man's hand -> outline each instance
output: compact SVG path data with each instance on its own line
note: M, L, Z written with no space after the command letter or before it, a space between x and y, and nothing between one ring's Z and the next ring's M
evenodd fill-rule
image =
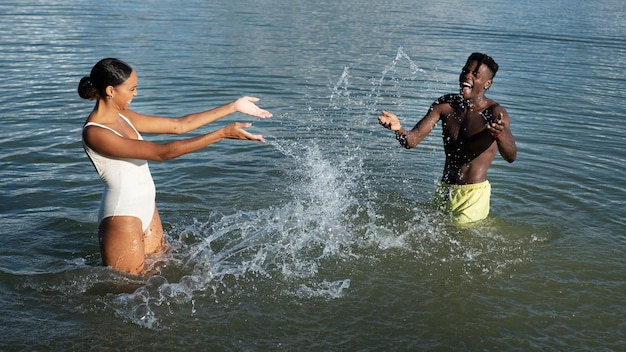
M393 131L397 131L401 129L401 127L402 127L398 118L395 114L388 112L383 110L380 116L378 116L379 123L384 127Z
M505 128L503 124L503 113L500 113L498 117L487 123L486 128L486 129L494 138L498 138L500 134L504 131Z

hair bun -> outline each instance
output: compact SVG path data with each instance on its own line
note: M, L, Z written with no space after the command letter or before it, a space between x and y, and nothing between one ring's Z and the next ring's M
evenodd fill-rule
M78 87L78 93L81 98L91 100L97 98L97 90L92 81L90 77L86 76L80 80Z

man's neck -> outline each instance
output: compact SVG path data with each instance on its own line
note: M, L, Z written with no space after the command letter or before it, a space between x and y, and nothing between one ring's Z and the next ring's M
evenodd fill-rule
M482 110L487 107L488 103L489 105L489 100L483 95L481 95L474 98L471 98L467 99L470 104L471 111L472 110Z

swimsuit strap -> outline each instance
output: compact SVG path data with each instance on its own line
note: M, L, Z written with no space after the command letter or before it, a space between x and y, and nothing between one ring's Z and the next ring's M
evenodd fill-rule
M118 135L118 136L123 137L120 133L113 129L107 126L98 123L92 122L88 122L82 127L84 128L90 126L95 126L107 129L113 132ZM124 121L130 125L137 135L139 140L143 140L142 136L141 135L130 121L130 120L120 113L121 114L118 114Z
M92 122L87 122L84 126L83 128L90 126L95 126L103 128L111 131L118 135L118 136L123 137L120 133L109 127L98 123Z
M139 139L143 139L142 138L140 134L136 129L132 123L131 123L129 119L120 113L118 115L126 121L132 128L135 132L139 138Z

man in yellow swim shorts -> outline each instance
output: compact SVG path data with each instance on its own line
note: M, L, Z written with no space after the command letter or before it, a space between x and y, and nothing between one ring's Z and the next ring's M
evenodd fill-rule
M517 152L515 139L510 129L510 118L505 109L493 100L484 95L492 84L499 65L489 56L482 53L474 53L469 56L459 76L460 93L441 96L433 103L425 116L410 130L405 130L401 125L398 117L390 112L384 110L378 118L380 124L395 132L396 138L406 149L414 148L429 134L440 120L442 124L442 135L446 158L441 182L435 196L435 202L453 215L455 221L460 224L470 223L486 218L489 213L491 187L487 179L487 171L498 152L509 164L515 161Z

